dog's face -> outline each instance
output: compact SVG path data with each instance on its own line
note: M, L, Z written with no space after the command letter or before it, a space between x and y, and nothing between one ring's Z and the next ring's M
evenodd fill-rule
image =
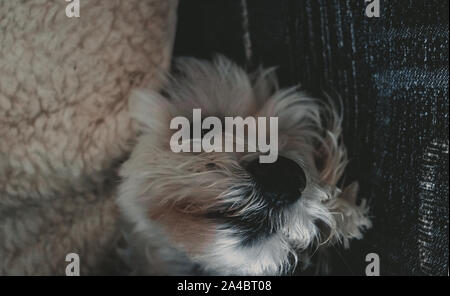
M249 75L240 68L224 58L218 58L213 63L191 59L180 60L177 65L177 73L169 79L162 94L141 91L134 94L130 102L130 112L138 124L141 134L129 160L125 163L121 171L124 181L120 188L118 202L127 220L135 225L135 231L142 233L158 230L167 246L180 252L204 271L216 274L278 274L291 271L297 262L306 260L300 255L325 243L358 236L361 223L340 221L336 211L340 206L334 201L341 192L335 185L343 173L346 162L345 150L340 141L340 120L332 106L322 104L293 89L279 91L273 71L268 70ZM175 131L169 127L173 117L182 116L193 120L192 109L201 109L202 117L278 117L278 159L272 163L260 163L257 152L186 152L174 153L170 147L170 141ZM353 187L349 189L347 200L355 199L356 191ZM337 228L348 222L345 232ZM154 237L145 243L151 244Z

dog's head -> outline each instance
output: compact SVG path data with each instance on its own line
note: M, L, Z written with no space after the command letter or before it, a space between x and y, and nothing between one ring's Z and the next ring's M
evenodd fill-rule
M158 228L163 244L182 253L204 271L221 274L278 274L291 271L298 261L304 261L303 254L313 251L321 245L360 236L359 230L360 224L346 221L343 214L338 212L341 205L335 200L343 193L337 186L346 164L346 153L340 138L340 119L333 104L324 104L294 89L279 90L273 69L260 70L250 75L233 63L220 56L213 62L190 59L178 60L175 74L168 79L162 92L136 91L130 101L130 112L141 132L130 158L124 165L121 171L123 182L120 189L118 202L127 220L135 225L134 229L143 235ZM200 109L203 117L278 117L277 160L271 163L260 163L261 152L173 152L170 143L176 131L170 128L171 119L182 116L194 121L192 109ZM344 190L350 209L356 194L356 185ZM144 243L150 245L160 238L153 236Z

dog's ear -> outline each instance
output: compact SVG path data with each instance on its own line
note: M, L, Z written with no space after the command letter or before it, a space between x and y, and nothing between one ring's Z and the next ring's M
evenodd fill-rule
M339 198L342 198L352 205L355 205L356 203L357 197L359 190L359 186L358 182L352 182L352 183L345 187L341 194L340 194Z
M166 98L154 91L140 89L132 92L129 101L129 110L131 118L135 120L139 131L148 131L148 130L160 132L165 130L168 128L170 119L171 109L170 105Z

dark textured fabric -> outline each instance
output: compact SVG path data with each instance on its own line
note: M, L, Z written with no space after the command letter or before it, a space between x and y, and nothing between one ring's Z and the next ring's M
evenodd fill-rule
M366 4L363 0L258 0L236 1L205 0L199 1L181 0L175 54L208 57L215 53L222 53L249 67L260 64L279 67L278 72L283 86L300 83L313 94L319 95L322 90L332 91L342 97L345 109L344 136L351 160L347 175L348 180L359 180L361 187L361 196L370 200L374 225L363 240L353 242L350 250L335 250L332 261L334 274L364 274L366 254L373 252L380 255L381 275L446 275L448 271L448 229L449 221L448 184L449 168L448 147L449 143L448 92L448 1L435 0L431 1L381 0L381 18L367 18L364 13Z

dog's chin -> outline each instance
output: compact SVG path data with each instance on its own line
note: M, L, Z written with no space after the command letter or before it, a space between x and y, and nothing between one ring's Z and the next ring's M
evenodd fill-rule
M205 274L228 275L276 275L291 274L299 264L303 267L307 266L309 262L302 255L318 245L323 238L319 224L327 225L332 223L331 214L319 203L315 203L313 198L305 198L293 204L264 209L250 214L247 221L244 217L214 217L215 227L214 239L212 240L198 252L190 252L182 247L179 248L185 252L197 270Z

